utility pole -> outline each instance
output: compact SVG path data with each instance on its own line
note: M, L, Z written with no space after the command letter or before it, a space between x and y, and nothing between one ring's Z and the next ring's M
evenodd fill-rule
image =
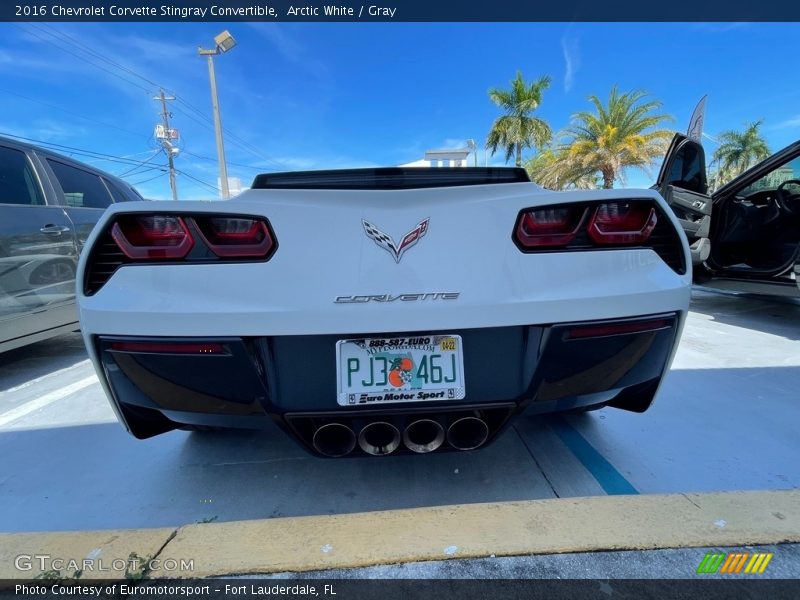
M175 96L166 96L162 88L159 96L152 98L155 100L160 100L162 105L162 118L163 134L156 136L160 141L168 159L170 183L173 202L178 200L175 170L174 165L174 155L178 149L172 144L171 139L173 139L173 130L170 128L169 119L170 114L167 109L167 101L175 100Z

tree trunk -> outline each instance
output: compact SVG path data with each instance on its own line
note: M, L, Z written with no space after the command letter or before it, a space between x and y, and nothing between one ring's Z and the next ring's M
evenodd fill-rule
M516 144L516 166L521 168L522 164L522 154L521 156L522 149L522 145L520 144Z
M603 182L603 189L612 189L614 185L615 175L614 170L610 168L606 168L602 170Z

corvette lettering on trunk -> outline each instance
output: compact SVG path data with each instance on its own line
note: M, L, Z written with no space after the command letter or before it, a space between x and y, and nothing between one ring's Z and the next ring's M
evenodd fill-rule
M387 302L404 301L402 302L435 300L455 300L459 298L460 293L444 292L436 292L434 293L419 293L397 294L362 295L348 296L340 296L335 299L333 303L352 303Z

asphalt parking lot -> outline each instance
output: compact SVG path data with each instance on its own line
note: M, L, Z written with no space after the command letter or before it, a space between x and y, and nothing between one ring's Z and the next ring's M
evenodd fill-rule
M474 452L374 458L329 460L312 457L280 432L170 433L144 442L131 438L117 424L84 353L80 335L74 334L0 354L0 532L181 526L193 522L330 514L479 502L620 494L783 489L800 488L800 438L797 434L800 409L800 303L695 290L691 312L673 368L653 409L642 415L607 409L583 415L524 418L491 446Z

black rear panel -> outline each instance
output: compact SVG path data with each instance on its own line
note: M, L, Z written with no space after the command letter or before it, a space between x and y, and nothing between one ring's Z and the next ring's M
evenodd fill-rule
M381 168L305 171L265 174L258 175L250 188L254 189L296 189L361 190L414 189L512 183L531 182L525 170L521 168L469 167L453 168L395 167L393 168Z
M334 421L357 429L374 420L389 421L402 431L413 419L432 417L447 425L476 411L488 426L489 437L494 436L510 419L524 411L535 414L605 403L641 413L648 407L669 359L679 325L679 314L671 313L622 319L574 323L447 330L448 334L462 336L467 395L461 400L341 406L336 402L336 340L362 336L358 333L247 338L137 338L102 335L95 340L112 397L134 435L143 439L183 425L230 427L258 427L269 418L279 423L309 446L316 429ZM201 343L219 346L218 350L209 352L175 347Z

